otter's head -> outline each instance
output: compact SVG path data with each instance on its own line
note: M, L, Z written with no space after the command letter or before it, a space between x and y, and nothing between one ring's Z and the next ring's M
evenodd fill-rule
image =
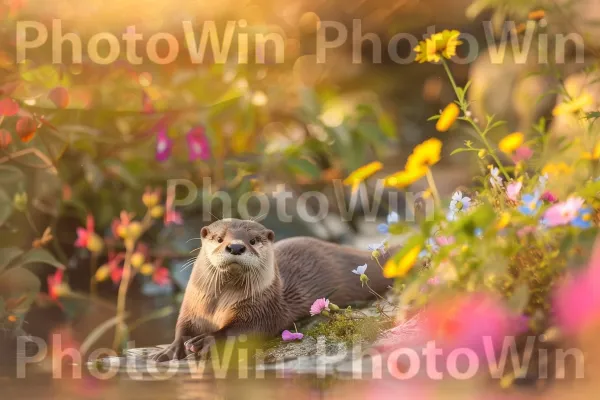
M208 269L204 275L219 281L216 285L230 285L251 286L252 292L259 290L271 284L275 276L275 269L273 247L274 233L257 222L234 219L223 219L201 229L202 248L199 257L203 259L202 268Z

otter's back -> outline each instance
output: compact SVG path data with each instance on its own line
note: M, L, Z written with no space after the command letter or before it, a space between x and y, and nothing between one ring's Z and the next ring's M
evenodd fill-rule
M284 299L293 314L294 319L309 315L310 306L316 299L326 297L339 306L343 307L354 302L373 298L372 294L362 285L358 276L351 271L359 265L368 264L368 274L372 288L381 293L393 282L384 278L378 265L375 261L371 260L370 253L308 237L298 237L283 240L274 244L275 257L283 283Z

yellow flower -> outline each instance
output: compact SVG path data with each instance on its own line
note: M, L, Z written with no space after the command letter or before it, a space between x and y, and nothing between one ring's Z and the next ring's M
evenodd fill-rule
M95 279L97 282L101 282L107 280L110 275L110 268L108 264L102 266L97 269L95 275Z
M147 188L144 193L142 197L142 201L148 209L158 204L160 200L160 190L158 189L152 190L148 188Z
M158 205L157 206L153 206L150 210L150 214L152 218L157 219L162 217L164 213L164 206Z
M409 170L401 171L391 175L384 178L384 186L394 187L399 189L404 188L412 184L422 178L427 173L427 168L422 167Z
M515 151L522 145L524 141L524 137L523 133L519 132L515 132L506 136L501 140L499 144L499 148L503 153L511 155Z
M503 212L500 216L499 220L496 225L496 229L500 230L505 228L510 223L511 219L511 214L507 212Z
M594 147L592 152L583 152L582 154L582 158L588 160L599 160L600 158L600 142L598 142Z
M456 30L445 30L441 32L433 34L431 37L419 42L417 47L413 48L417 54L416 59L419 63L432 62L439 62L442 57L449 59L455 55L456 55L456 47L462 43L459 39L460 32Z
M446 132L454 124L458 117L460 113L460 109L456 103L449 103L442 112L441 115L436 124L436 129L440 132Z
M561 162L557 163L548 163L543 167L542 171L542 175L548 174L549 175L570 174L573 172L573 168L568 165L564 162Z
M427 168L439 162L441 154L442 142L436 138L432 138L418 145L414 148L413 152L408 158L405 168L407 170L412 170L414 169L419 170L423 168Z
M351 173L343 182L343 184L348 186L352 186L352 191L354 192L358 190L360 184L374 174L383 168L383 164L379 161L375 161L368 164L359 168Z
M572 100L566 101L554 107L552 114L555 116L578 113L593 104L594 102L593 98L591 94L587 92L583 92L582 94L577 97L573 98Z
M154 272L154 265L150 263L144 263L140 268L140 272L142 275L149 276L153 274Z
M392 258L385 263L383 273L386 278L391 278L402 277L406 275L414 265L423 246L419 245L413 248L409 251L397 262Z
M99 253L103 248L103 242L101 238L96 234L94 233L89 236L86 247L90 252L95 253Z
M142 231L142 226L140 222L135 221L131 223L130 223L126 230L126 233L125 238L127 239L131 239L135 240L136 239L141 235Z
M135 252L131 257L131 264L134 268L138 268L144 263L145 259L145 257L143 253L139 252Z

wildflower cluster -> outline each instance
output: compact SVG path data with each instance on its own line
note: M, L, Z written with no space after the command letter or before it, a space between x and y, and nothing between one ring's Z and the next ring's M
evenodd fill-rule
M415 147L403 170L383 178L387 186L403 189L425 176L435 201L436 212L415 231L413 227L389 228L402 225L397 214L391 212L386 223L378 226L381 233L414 232L404 241L404 246L382 266L385 277L396 278L402 290L400 309L419 307L454 293L455 298L463 298L470 304L474 304L466 293L485 293L488 298L504 298L503 303L493 309L505 309L516 317L532 317L527 326L532 329L552 323L554 289L571 266L581 265L585 249L589 248L598 231L600 203L600 133L595 123L596 114L581 107L585 100L566 97L555 109L555 114L571 113L579 116L582 130L576 140L569 142L551 139L553 134L543 118L528 131L514 132L494 140L503 122L488 116L483 122L474 118L467 95L470 84L458 86L446 61L455 53L459 35L458 31L444 31L420 43L416 50L419 61L440 63L445 70L457 98L433 118L440 133L451 132L461 124L477 139L466 141L464 147L453 150L452 154L476 154L475 160L484 173L476 187L458 190L447 200L440 198L431 169L441 160L442 142L435 138L429 139ZM366 285L366 266L358 266L354 271ZM382 243L371 248L376 259L385 247ZM418 264L426 265L426 270L413 268ZM594 313L600 320L600 307Z

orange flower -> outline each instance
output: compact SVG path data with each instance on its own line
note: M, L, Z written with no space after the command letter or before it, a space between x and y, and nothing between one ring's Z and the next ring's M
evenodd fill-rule
M536 21L543 19L545 16L545 11L541 9L537 10L535 10L530 12L528 15L528 19Z

